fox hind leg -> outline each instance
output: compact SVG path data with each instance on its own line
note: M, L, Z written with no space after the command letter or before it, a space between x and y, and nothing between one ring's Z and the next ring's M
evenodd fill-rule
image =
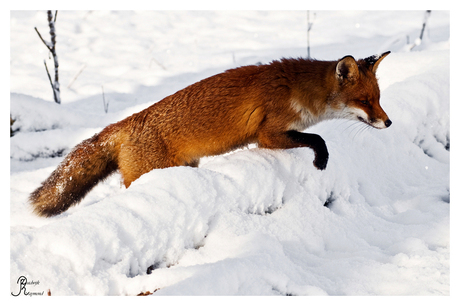
M122 177L123 183L127 189L131 184L134 181L144 174L154 169L166 168L172 166L172 162L162 148L157 146L151 147L145 150L134 145L124 145L120 151L118 162L118 167Z
M199 159L194 159L196 160L193 160L190 162L185 163L185 166L194 167L198 167L199 163Z

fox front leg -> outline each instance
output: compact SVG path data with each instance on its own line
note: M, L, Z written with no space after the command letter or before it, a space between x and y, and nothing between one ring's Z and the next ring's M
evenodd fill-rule
M286 149L302 147L309 147L315 152L315 158L313 163L316 168L320 170L325 170L327 163L329 154L325 142L322 137L316 134L302 133L294 130L290 130L285 132L264 133L258 134L258 141L259 147L271 149Z
M317 134L303 133L293 130L286 132L287 136L294 142L298 144L298 146L305 146L310 148L314 151L315 155L315 159L314 159L313 163L316 168L320 170L324 170L327 164L329 155L326 144L323 138Z

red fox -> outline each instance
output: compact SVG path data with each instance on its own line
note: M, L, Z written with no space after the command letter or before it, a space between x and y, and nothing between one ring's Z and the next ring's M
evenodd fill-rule
M106 127L99 133L77 145L47 179L30 195L29 200L36 214L48 217L59 214L78 202L99 182L118 169L126 188L141 175L155 169L176 166L198 166L200 157L221 154L254 142L261 148L282 149L301 147L311 148L315 155L313 163L316 168L322 170L326 168L329 154L324 140L319 135L300 132L323 120L338 118L357 120L378 129L388 128L392 123L379 104L380 93L375 73L379 64L390 52L356 61L351 55L336 61L322 61L306 59L281 59L265 65L251 65L228 70L195 83L169 96L138 113Z

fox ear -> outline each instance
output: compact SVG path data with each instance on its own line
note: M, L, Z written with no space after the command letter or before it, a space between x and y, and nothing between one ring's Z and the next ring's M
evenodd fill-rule
M337 63L336 70L336 77L341 83L346 80L349 81L354 82L358 79L359 75L359 71L358 66L355 60L352 56L349 55L344 57Z
M386 56L390 54L390 50L386 52L378 55L374 55L364 59L365 62L369 69L375 74L379 64Z

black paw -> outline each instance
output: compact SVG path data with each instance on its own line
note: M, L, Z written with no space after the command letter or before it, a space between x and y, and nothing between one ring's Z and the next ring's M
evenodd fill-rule
M315 153L315 158L313 162L314 166L318 169L320 170L324 170L326 168L329 156L329 154L326 145L324 141L321 137L319 137L321 141L318 142L317 146L313 148Z
M314 166L319 170L324 170L326 168L328 160L328 156L326 155L327 156L322 155L324 156L317 156L313 162Z

